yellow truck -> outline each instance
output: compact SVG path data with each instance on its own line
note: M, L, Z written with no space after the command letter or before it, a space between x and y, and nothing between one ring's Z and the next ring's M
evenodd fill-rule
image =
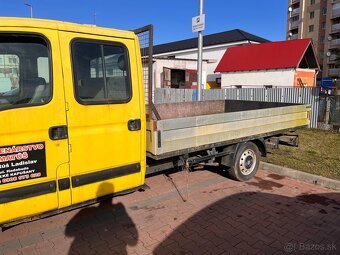
M266 145L276 146L285 131L308 125L310 107L306 105L233 101L211 101L153 105L150 95L147 109L145 103L142 57L138 37L134 32L47 20L0 17L0 228L58 213L95 202L108 195L125 193L143 188L145 175L186 164L194 165L200 163L216 161L227 167L232 178L243 181L255 176L261 155L266 155ZM98 188L103 182L108 183L107 188Z

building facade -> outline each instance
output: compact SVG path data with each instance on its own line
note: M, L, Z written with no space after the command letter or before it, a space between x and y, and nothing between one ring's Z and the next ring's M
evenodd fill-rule
M3 93L11 90L17 87L18 87L19 77L19 60L18 56L14 55L6 54L0 54L0 93Z
M325 77L331 77L337 80L340 76L340 0L288 0L287 19L287 24L286 39L290 40L306 38L311 38L315 47L316 53L321 70L320 76Z
M203 79L203 88L220 88L220 82L221 78L220 74L213 73L216 67L225 52L227 48L243 45L256 44L267 42L269 41L263 38L239 29L227 31L208 35L204 35L203 40L203 49L202 49L205 68L205 73ZM184 40L163 44L153 46L153 54L154 60L160 62L162 58L171 60L178 59L178 61L169 61L169 64L181 64L185 62L192 71L196 71L197 67L197 47L198 42L197 38L193 38ZM161 66L162 68L155 67L160 73L156 73L154 79L156 83L154 87L162 87L167 82L162 82L162 80L157 80L157 77L167 78L166 72L162 72L168 66L164 66L165 61L162 61ZM192 66L193 62L196 66Z
M174 88L185 89L196 88L197 84L197 70L196 72L197 64L197 60L193 59L183 59L175 58L171 59L163 58L153 58L153 88ZM207 61L204 60L202 64L202 83L204 84L203 89L207 89L206 85Z
M234 47L227 49L226 52L214 72L221 73L221 88L254 88L301 87L314 87L316 83L316 75L319 70L319 66L316 58L311 39L302 39L298 40L272 42Z

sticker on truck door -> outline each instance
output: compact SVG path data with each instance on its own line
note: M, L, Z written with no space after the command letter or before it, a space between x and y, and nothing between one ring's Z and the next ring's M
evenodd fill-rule
M8 146L4 147L0 147L0 185L10 183L21 181L34 179L48 176L46 175L46 161L45 146L45 142L39 142L37 143L25 144Z

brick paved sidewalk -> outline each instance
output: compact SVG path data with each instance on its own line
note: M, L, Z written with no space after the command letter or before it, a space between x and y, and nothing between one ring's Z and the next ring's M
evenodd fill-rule
M262 171L251 181L244 183L233 181L211 171L196 171L189 174L189 185L186 184L186 172L152 176L145 181L152 188L144 192L139 192L115 198L96 205L13 227L0 234L0 254L141 254L295 254L340 254L340 194L334 191L276 175Z

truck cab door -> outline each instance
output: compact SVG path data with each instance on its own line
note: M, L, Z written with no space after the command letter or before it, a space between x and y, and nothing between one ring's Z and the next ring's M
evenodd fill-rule
M136 40L131 34L129 39L122 34L116 37L110 36L75 33L60 30L60 37L62 52L71 58L63 58L66 100L68 105L67 116L70 147L70 168L72 188L72 203L76 204L102 196L141 186L144 182L145 166L145 130L145 114L143 96L140 59L136 58L136 52L140 50L136 46ZM105 182L110 185L100 185Z
M26 28L16 28L19 32L14 32L9 28L1 28L0 41L0 58L2 62L0 72L0 118L1 122L0 129L0 223L42 213L60 208L70 199L70 190L63 200L59 199L59 183L66 183L69 177L68 158L68 147L65 104L58 35L57 31L49 29L36 29L34 34ZM62 181L64 177L66 181Z

